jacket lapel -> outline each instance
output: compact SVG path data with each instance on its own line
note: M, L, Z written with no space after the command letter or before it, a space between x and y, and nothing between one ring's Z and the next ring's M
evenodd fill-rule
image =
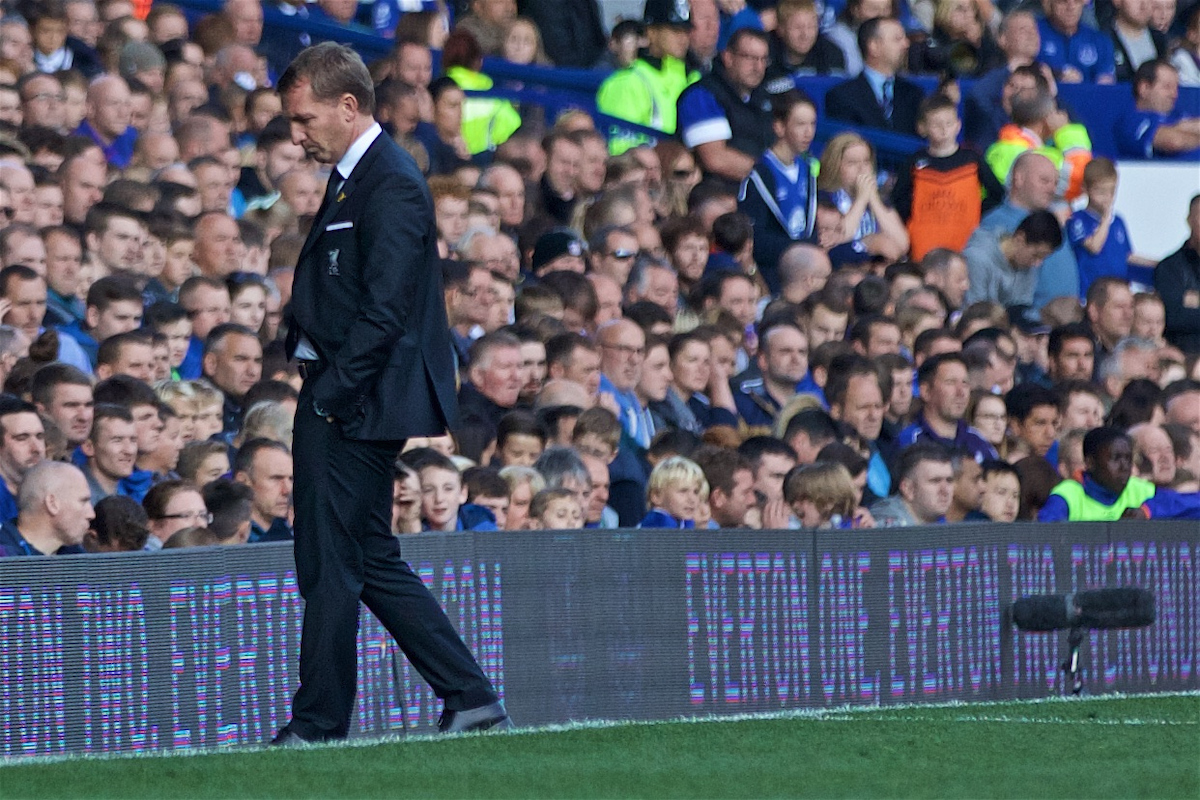
M302 261L315 245L325 228L346 202L358 183L359 177L369 172L372 163L378 155L387 133L381 132L360 160L344 184L325 206L322 212L314 222L300 254L298 262ZM339 180L336 168L330 176L331 181Z

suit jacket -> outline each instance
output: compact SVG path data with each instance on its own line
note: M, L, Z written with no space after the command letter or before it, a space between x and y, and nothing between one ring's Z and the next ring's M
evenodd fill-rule
M827 93L825 103L826 112L830 118L853 124L915 136L918 108L925 94L917 85L899 76L895 77L893 96L893 112L891 120L887 119L866 77L860 73L858 77L844 81L832 87Z
M335 197L321 210L298 258L290 307L291 325L287 353L292 357L300 332L305 333L319 355L324 369L315 378L312 389L315 404L341 421L346 437L361 440L398 440L416 436L440 435L457 423L454 368L437 255L437 241L432 200L416 163L383 133L375 139Z

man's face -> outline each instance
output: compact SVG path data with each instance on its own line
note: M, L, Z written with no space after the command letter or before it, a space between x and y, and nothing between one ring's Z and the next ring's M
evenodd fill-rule
M89 235L89 246L110 271L135 271L140 267L143 253L144 230L138 221L130 217L112 216L104 232Z
M1132 474L1132 447L1129 439L1122 437L1111 442L1085 461L1088 471L1093 479L1101 486L1111 492L1118 494L1123 491Z
M599 192L603 186L608 155L608 149L604 139L593 137L585 139L581 151L580 167L577 180L579 191L590 194Z
M63 184L64 215L67 221L82 225L89 209L102 199L106 180L106 172L104 166L84 157L71 163Z
M1006 472L996 472L989 475L986 480L980 509L994 522L1011 522L1016 520L1019 511L1020 501L1020 483L1018 477Z
M1140 107L1162 114L1170 114L1174 108L1178 98L1179 79L1176 70L1167 66L1159 66L1156 71L1154 83L1140 85L1141 100Z
M570 195L574 193L579 174L582 157L582 150L580 146L568 140L558 139L548 155L545 176L551 187L561 195Z
M722 58L729 77L734 86L745 92L755 89L762 83L769 60L767 43L755 37L746 36L741 39L737 47L727 49Z
M32 37L27 27L23 25L13 23L0 27L0 57L14 61L21 69L22 73L27 72L32 63L33 55Z
M583 385L591 397L595 396L599 388L602 358L601 353L582 347L577 347L564 367L560 377Z
M886 20L879 25L876 37L872 43L868 45L868 50L874 50L877 64L888 72L893 73L899 70L905 62L907 56L909 45L907 37L901 24L894 20Z
M487 355L485 363L477 366L472 365L470 372L472 381L483 395L502 407L511 409L517 402L522 388L521 353L519 347L497 347Z
M668 352L666 346L657 346L648 351L644 360L642 369L637 388L638 395L647 402L658 402L664 400L670 387L672 377Z
M1170 438L1162 428L1156 425L1143 425L1132 431L1140 458L1150 462L1151 471L1149 475L1144 474L1141 476L1160 486L1169 486L1175 479L1176 466L1175 453Z
M735 279L728 279L723 282L718 300L719 307L730 312L742 325L749 325L754 322L757 312L757 304L758 296L754 286L748 279L739 278Z
M95 47L100 30L97 11L93 3L76 2L65 5L69 34L82 40L90 46Z
M294 482L293 477L293 461L290 455L275 448L264 448L259 450L255 456L250 473L238 477L254 490L253 511L258 522L268 527L272 519L288 516L291 502Z
M54 526L60 540L66 545L78 545L83 542L95 514L87 481L81 473L76 470L65 476L60 486L53 493L58 505L58 512L54 518Z
M357 105L350 95L345 95L333 102L318 101L314 96L308 79L303 79L283 96L284 113L291 123L293 142L303 148L310 158L324 164L336 164L345 153L353 139L353 127L357 114Z
M926 414L935 414L941 419L948 422L961 420L965 414L970 395L970 386L966 366L959 363L951 362L940 366L930 382L921 386L921 393L926 405Z
M1053 357L1050 362L1050 374L1056 381L1071 380L1091 380L1094 369L1094 345L1090 340L1082 338L1064 340L1057 356Z
M974 460L970 458L963 458L960 464L959 474L955 477L953 492L953 500L960 508L968 510L978 509L981 501L984 488L983 474L981 466Z
M10 279L5 299L12 305L3 318L3 322L19 329L32 341L36 339L40 332L41 326L46 310L47 294L45 281L39 277L33 280Z
M897 326L890 324L875 324L870 327L866 355L869 359L882 355L899 353L901 344L900 330Z
M227 5L226 14L233 27L235 41L239 44L254 48L259 44L263 29L263 12L257 2L244 1Z
M39 406L39 410L51 418L73 446L77 446L87 439L92 427L94 406L92 389L89 385L61 384L53 389L49 406Z
M678 312L679 294L678 279L674 272L669 269L654 268L648 270L647 285L642 298L657 305L673 317Z
M759 465L754 475L754 490L763 496L769 503L784 499L783 485L786 475L797 463L795 459L789 456L773 453L766 453L761 457Z
M533 398L541 389L545 382L547 371L547 364L545 347L543 343L536 341L531 342L522 342L520 349L521 359L522 397Z
M810 350L830 341L840 341L844 339L848 315L836 313L822 305L816 305L813 310L806 327Z
M495 292L490 273L485 269L475 269L470 272L465 289L460 293L458 306L456 315L463 321L472 325L480 325L487 321L491 306L495 299Z
M64 221L63 210L63 196L62 189L55 185L45 185L34 188L34 217L33 224L39 228L61 225Z
M23 89L23 118L27 124L44 126L60 131L65 124L66 112L64 103L65 93L60 83L53 76L45 75L30 79Z
M645 354L645 335L637 325L623 321L601 331L601 364L603 373L619 391L633 390L639 379Z
M445 196L435 202L435 212L436 222L439 233L446 242L452 246L458 242L466 232L468 225L468 201L459 197Z
M619 286L624 286L627 281L639 249L637 237L623 232L614 232L608 236L603 252L595 254L593 261L594 270L613 279Z
M1011 420L1012 427L1019 437L1025 440L1030 446L1033 454L1043 456L1047 453L1058 437L1059 425L1059 412L1055 406L1036 406L1024 421Z
M139 405L131 408L132 414L137 435L137 447L139 458L154 452L158 447L165 426L154 405Z
M1005 32L1000 37L999 42L1006 55L1011 59L1017 59L1031 62L1036 56L1040 49L1040 36L1034 16L1029 13L1014 13L1006 22Z
M723 506L719 511L714 507L714 519L723 527L729 527L740 526L744 524L745 517L751 507L755 505L756 499L754 492L754 480L752 472L746 468L734 472L734 484Z
M396 74L404 82L415 87L428 87L432 79L432 54L428 47L414 43L408 43L401 46L396 61Z
M933 523L945 516L950 507L953 497L954 479L952 465L948 462L931 461L927 460L919 463L910 476L901 481L901 493L919 523Z
M1200 391L1187 391L1177 395L1168 402L1166 410L1167 422L1186 426L1196 433L1200 435Z
M121 347L116 362L111 365L113 375L128 375L144 382L153 383L155 366L153 345L134 342L128 342Z
M228 171L222 164L205 164L194 170L197 181L197 190L200 195L201 207L203 211L225 211L229 205L231 188Z
M949 260L946 270L930 273L926 278L926 283L941 290L953 308L961 308L970 284L968 269L964 259L956 257Z
M231 303L228 291L213 287L203 286L198 288L189 297L185 307L192 322L193 333L197 338L204 339L213 328L230 321L231 313Z
M1085 4L1084 0L1045 0L1045 10L1047 18L1052 26L1062 32L1069 34L1074 33L1079 26Z
M114 78L105 80L102 84L93 86L89 93L88 106L88 119L92 125L103 137L114 138L123 134L130 125L132 112L131 94L124 80Z
M1067 431L1079 429L1088 430L1098 427L1102 424L1104 413L1103 405L1100 398L1088 392L1074 392L1069 398L1062 421L1062 429Z
M1030 270L1041 266L1044 261L1054 250L1050 245L1041 243L1027 244L1022 233L1018 232L1012 239L1012 249L1009 261L1014 270Z
M519 173L509 168L497 168L491 175L491 184L499 199L499 212L502 224L509 226L518 226L524 221L525 205L525 184Z
M607 463L599 458L590 454L585 453L580 456L588 470L591 482L591 493L588 505L585 510L585 522L590 523L599 522L610 495L610 477Z
M140 327L143 313L143 308L141 302L130 300L119 300L110 303L102 312L97 306L88 306L87 311L87 320L97 341L102 341L112 336L134 330Z
M794 386L807 374L809 349L806 337L797 329L787 326L783 326L768 332L768 340L764 345L760 363L766 378L771 382Z
M819 22L815 10L806 9L793 12L787 19L781 22L779 29L780 36L786 48L795 56L806 55L812 48L816 41L819 31Z
M228 335L221 346L204 357L205 374L210 377L215 385L223 391L235 397L241 397L256 383L261 379L262 367L262 347L256 337L239 334Z
M1022 169L1014 174L1013 199L1021 206L1032 211L1045 209L1049 207L1054 198L1057 184L1057 171L1050 159L1040 156L1029 156L1022 164Z
M37 414L32 412L20 412L4 416L0 421L3 431L2 445L0 445L0 474L17 482L24 477L26 472L45 458L46 449L43 424Z
M5 254L4 265L21 264L29 267L43 277L46 273L46 255L44 243L37 235L22 235L10 237L9 248Z
M301 166L306 158L305 152L303 148L291 142L280 142L267 150L261 157L264 173L270 183L270 188L275 188L274 183L285 174Z
M878 380L872 375L856 375L850 378L843 403L834 409L834 416L851 426L859 435L870 441L875 441L879 436L884 416L885 406Z
M520 271L520 256L515 242L505 234L479 235L472 239L472 260L481 263L489 270L499 274L509 281L516 281Z
M224 215L212 215L204 217L198 226L194 249L194 258L203 274L215 277L224 277L241 269L245 250L236 220Z
M96 470L110 479L121 479L129 476L133 471L138 453L138 437L135 423L113 418L101 419L97 425L98 429L90 442L91 459Z
M1097 335L1104 341L1115 342L1130 335L1133 322L1133 294L1127 286L1111 285L1102 305L1088 309L1088 314Z
M14 221L25 223L33 223L35 210L35 183L31 172L24 167L6 166L1 173L0 182L9 193L15 210Z

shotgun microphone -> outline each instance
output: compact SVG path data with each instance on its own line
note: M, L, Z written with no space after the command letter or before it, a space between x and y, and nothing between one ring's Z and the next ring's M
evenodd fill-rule
M1115 629L1145 627L1154 624L1156 617L1154 592L1134 587L1091 590L1064 595L1039 595L1022 597L1012 604L1012 621L1020 631L1041 632L1075 628L1098 629Z

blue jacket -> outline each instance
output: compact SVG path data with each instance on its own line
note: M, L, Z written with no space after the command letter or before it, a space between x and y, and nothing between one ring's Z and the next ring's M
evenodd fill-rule
M645 529L695 529L695 520L678 520L665 511L656 508L649 511L637 527Z

